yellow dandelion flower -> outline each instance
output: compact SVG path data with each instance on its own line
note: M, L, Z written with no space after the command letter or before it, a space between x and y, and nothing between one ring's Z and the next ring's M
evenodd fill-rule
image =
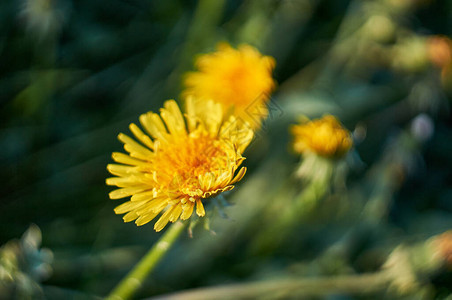
M222 104L224 111L233 113L253 128L259 128L262 119L268 115L268 110L266 104L270 98L270 94L274 89L276 84L272 77L272 71L275 65L275 61L272 57L264 56L256 49L248 45L242 45L237 49L232 48L228 43L220 43L216 52L206 54L199 56L195 62L198 72L191 72L186 75L184 82L186 88L183 92L183 96L193 96L197 99L204 100L213 100Z
M293 148L299 154L312 153L325 157L334 158L341 157L347 153L352 146L353 142L350 132L344 128L342 126L338 120L333 115L327 115L319 119L292 126L291 131L294 137Z
M427 39L427 48L429 57L432 63L441 68L446 68L452 64L452 40L445 36L433 36Z
M109 194L111 199L118 199L131 196L130 200L114 208L116 214L125 214L123 218L125 222L135 221L138 226L148 223L163 212L153 228L157 231L161 230L169 223L190 218L196 205L196 214L201 217L205 215L203 200L232 189L234 184L242 179L246 171L245 167L239 168L244 159L242 153L253 137L253 132L249 129L238 127L234 116L223 122L221 105L211 102L206 104L204 113L195 113L193 99L187 99L187 112L184 118L175 100L167 100L159 115L151 112L141 115L139 120L146 133L133 123L129 127L138 142L122 133L118 136L128 154L112 153L113 160L120 164L109 164L106 169L116 177L106 179L106 184L120 187Z
M441 77L443 85L447 85L450 80L452 73L452 40L445 36L433 36L427 39L427 43L428 55L431 62L438 67L441 71Z

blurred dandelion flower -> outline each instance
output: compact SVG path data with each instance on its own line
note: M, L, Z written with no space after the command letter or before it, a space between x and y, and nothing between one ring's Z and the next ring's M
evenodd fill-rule
M413 36L406 37L400 38L390 51L391 55L392 65L395 70L403 72L415 73L425 71L429 64L429 59L428 48L425 37Z
M43 38L49 34L55 32L59 30L62 22L62 15L60 11L55 9L55 5L53 0L24 0L22 5L22 9L20 15L24 19L26 26L27 30L31 32L36 34L39 38Z
M196 214L201 217L205 215L203 201L220 193L231 190L234 184L242 179L246 171L245 167L239 168L244 159L242 154L254 135L252 130L237 126L236 118L232 116L224 121L221 105L212 101L206 103L203 112L195 112L194 101L191 97L187 99L185 120L175 100L166 101L160 115L150 112L139 116L142 126L152 139L133 123L128 126L140 144L121 132L118 137L124 144L124 148L130 154L113 153L112 157L118 164L109 164L107 168L110 173L117 176L106 180L106 184L120 187L109 194L111 199L118 199L131 196L131 199L115 208L117 214L126 214L123 218L125 222L135 221L138 226L148 223L163 211L162 215L155 224L154 229L160 232L168 223L190 218L196 205Z
M449 230L437 236L432 240L435 250L436 250L435 255L437 257L444 261L444 262L448 268L452 269L452 230Z
M441 71L441 81L444 86L451 86L452 70L452 40L446 36L433 36L427 39L427 43L428 55L431 62L438 67Z
M442 69L451 65L452 61L452 40L445 36L433 36L427 39L427 45L429 57L432 63Z
M268 114L268 109L266 105L270 98L270 94L274 89L276 84L272 77L272 71L275 65L275 60L269 56L264 56L256 49L248 45L242 45L237 49L232 48L228 43L220 43L216 52L205 54L198 57L195 64L199 71L197 72L189 72L186 76L184 82L186 88L182 93L186 97L191 95L200 100L213 100L222 104L224 111L233 113L240 119L253 128L259 128L262 121Z
M334 158L339 158L344 156L349 151L353 144L352 138L350 132L342 126L340 122L333 115L325 115L324 117L297 125L293 125L290 130L294 138L293 145L293 149L300 154L313 153L323 157Z

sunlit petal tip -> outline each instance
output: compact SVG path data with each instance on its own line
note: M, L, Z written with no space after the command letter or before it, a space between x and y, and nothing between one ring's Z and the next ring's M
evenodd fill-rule
M114 182L114 180L117 178L115 177L111 178L107 178L105 181L106 185L115 185Z
M246 167L242 167L231 182L229 183L232 184L233 184L241 180L244 176L247 170L247 168Z
M235 186L233 185L228 185L230 186L226 186L226 187L222 189L222 192L230 191L230 190L234 189Z
M124 139L126 135L123 133L119 133L117 136L118 140L119 140L124 143L125 143L124 140Z
M135 219L135 224L138 226L142 226L150 222L151 221L146 221L146 222L141 220L140 222L138 218L136 221Z
M169 221L173 223L178 220L183 210L181 205L179 204L180 205L175 205L170 215L169 220Z
M123 195L120 191L121 190L115 190L109 193L109 198L113 200L118 199L120 199L125 197L127 197Z
M137 226L141 226L146 224L153 220L157 215L157 213L149 213L147 214L142 215L137 219L136 219L135 223Z
M170 208L163 214L155 224L154 226L154 230L158 232L162 230L168 223L170 219L170 215L172 212L173 208Z
M205 215L205 210L201 200L197 199L199 200L196 200L196 214L200 217L206 216Z
M134 221L135 220L139 217L136 213L132 211L133 212L130 212L123 216L123 221L127 223L128 222Z
M134 123L130 123L129 126L129 130L133 132L133 131L137 129L139 127Z
M115 208L114 210L116 214L121 214L126 213L130 211L136 210L138 208L142 205L142 203L130 202L132 201L128 201L116 207Z

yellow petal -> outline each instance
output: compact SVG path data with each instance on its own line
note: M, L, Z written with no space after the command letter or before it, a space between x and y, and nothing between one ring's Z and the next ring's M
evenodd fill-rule
M136 124L132 123L129 126L129 128L136 138L150 149L154 149L154 144L150 137L141 131L141 130Z
M169 221L171 215L175 206L169 208L159 219L155 224L154 226L154 230L158 232L160 231L166 226Z
M234 187L233 185L228 185L230 186L227 186L221 189L221 192L224 192L232 190Z
M179 203L178 205L175 205L169 219L171 223L172 221L173 223L178 220L182 212L182 207Z
M137 143L133 139L126 135L122 133L118 134L118 139L125 144L124 146L125 150L129 152L129 153L136 152L145 158L149 158L153 156L153 152Z
M112 174L118 176L126 176L137 172L136 167L133 167L116 164L108 164L107 166L107 170Z
M229 183L232 184L233 184L239 181L243 178L245 174L247 169L246 167L242 167L231 182Z
M164 209L168 204L168 198L164 196L163 196L156 198L150 202L150 208L151 206L154 211L160 211Z
M154 198L154 191L147 191L145 192L136 194L131 197L131 201L136 202L134 201L150 200Z
M161 109L160 115L165 122L166 126L171 134L180 135L185 135L186 133L185 123L179 108L177 104L174 100L167 100L164 105L165 109Z
M198 176L198 180L201 188L203 190L210 190L215 180L215 176L212 172L208 172L204 174Z
M124 154L125 153L114 152L112 155L113 160L119 163L122 163L127 165L138 166L144 166L148 165L144 161L136 159L133 158L128 155Z
M139 117L140 122L143 126L143 127L153 138L158 139L165 141L166 139L167 131L161 119L157 114L150 112L143 114Z
M137 176L129 176L127 177L117 177L107 178L106 180L106 184L108 185L112 185L120 187L139 187L147 188L147 185L142 182Z
M125 222L129 222L133 221L139 217L134 211L132 211L123 216L124 223Z
M128 201L116 207L114 210L116 214L121 214L126 213L130 211L135 210L139 208L146 203L145 201L141 202L134 202Z
M186 114L187 124L189 132L193 132L195 130L197 122L196 110L193 97L190 96L186 98L185 105L186 109Z
M147 201L147 205L136 210L136 211L138 215L142 215L147 214L147 213L152 211L153 212L160 213L164 208L168 206L168 202L166 198L164 197L158 197L150 201Z
M145 189L140 187L125 187L127 188L123 188L115 190L109 193L110 200L111 199L119 199L123 198L145 191Z
M145 215L140 216L135 222L137 226L141 226L153 220L158 214L158 213L151 212Z
M196 201L196 212L199 217L203 217L205 214L205 210L201 200L199 199L197 200Z
M193 212L194 207L194 203L190 202L187 202L187 204L183 206L183 211L180 218L183 220L186 220L191 217L191 216Z

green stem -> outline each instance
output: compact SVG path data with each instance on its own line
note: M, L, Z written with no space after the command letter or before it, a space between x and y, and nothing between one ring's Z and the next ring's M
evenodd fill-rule
M311 215L319 201L327 192L329 178L324 180L310 182L304 189L302 193L296 197L295 201L287 202L287 208L281 211L276 219L270 223L263 229L259 233L251 244L251 251L253 254L258 253L271 253L280 246L283 241L291 234L294 227L297 223L302 222ZM285 194L282 191L278 197L281 197L279 201L274 201L276 205L286 198L292 200L293 196L290 194ZM273 214L276 209L271 209L267 211Z
M334 293L345 293L355 295L362 295L371 294L387 288L392 280L391 274L385 271L381 271L376 273L333 277L286 279L235 284L206 288L202 288L180 292L172 294L159 296L159 299L166 300L178 300L239 299L278 298L305 298L317 296L324 296Z
M151 272L168 251L177 239L178 237L184 229L187 222L184 223L180 222L176 222L171 226L152 248L148 252L113 290L106 298L111 300L130 299L136 291L140 288L148 274Z

